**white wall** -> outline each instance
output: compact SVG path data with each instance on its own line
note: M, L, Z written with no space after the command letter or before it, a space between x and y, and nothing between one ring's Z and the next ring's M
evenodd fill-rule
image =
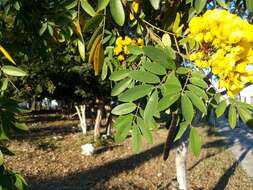
M251 85L249 86L240 92L240 99L241 101L246 103L251 104L253 105L253 85Z

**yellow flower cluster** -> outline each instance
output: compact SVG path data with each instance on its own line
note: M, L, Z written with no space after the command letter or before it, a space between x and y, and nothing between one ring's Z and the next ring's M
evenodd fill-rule
M129 36L125 36L124 40L121 36L117 38L115 43L114 54L118 56L118 60L122 61L125 60L125 59L128 54L128 46L131 45L143 46L144 44L144 42L142 38L130 38Z
M250 66L253 62L253 51L252 47L253 43L253 25L249 24L247 20L244 20L238 16L225 10L215 9L213 10L208 10L203 16L195 17L189 22L189 37L200 43L200 47L197 51L193 51L190 55L190 60L194 61L195 65L201 68L211 68L213 74L217 75L219 79L219 88L223 88L225 87L229 96L233 96L241 91L247 83L253 83L253 71Z
M133 13L137 13L139 9L140 1L141 0L133 0L132 5L131 4L132 10L135 12ZM129 16L131 21L135 19L134 18L133 14L129 13L131 14Z

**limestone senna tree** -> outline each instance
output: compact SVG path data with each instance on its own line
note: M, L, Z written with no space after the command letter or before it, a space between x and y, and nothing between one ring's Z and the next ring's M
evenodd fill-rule
M245 123L251 125L251 112L252 106L238 102L234 97L247 83L252 83L250 72L247 65L251 62L250 54L251 40L247 37L251 30L246 20L242 21L237 19L232 28L229 28L230 23L226 25L215 20L216 16L211 17L212 23L207 22L211 12L206 13L206 7L226 10L233 5L240 12L247 10L252 15L253 5L251 0L208 0L100 0L96 1L80 0L48 0L48 4L30 1L15 1L5 0L0 5L5 7L5 13L14 8L17 13L15 17L17 23L21 23L20 27L27 25L30 30L29 34L36 32L42 39L43 43L48 47L55 43L61 43L72 54L79 57L81 63L89 63L94 69L96 75L101 74L101 78L105 80L109 78L112 82L112 95L120 104L113 109L112 113L119 116L115 123L116 132L115 141L123 141L128 135L132 135L132 147L135 152L140 152L142 138L149 142L153 143L152 130L158 127L160 115L165 113L171 116L167 139L165 143L164 154L164 159L168 158L173 142L184 136L185 131L189 131L189 146L192 152L196 155L200 154L201 138L192 122L197 113L204 115L208 114L210 109L214 107L217 117L220 117L229 106L229 122L231 126L235 127L237 112ZM178 180L180 184L180 189L186 189L185 160L187 154L186 145L182 143L176 162L179 167L178 174ZM219 81L219 87L224 89L229 96L227 101L222 100L220 93L213 87L210 81L211 77ZM221 11L220 19L224 16L229 17L235 17ZM30 27L32 20L35 27ZM77 52L71 49L74 45ZM226 18L227 23L232 21ZM238 32L233 30L238 28Z
M217 118L223 115L227 107L229 111L229 124L233 129L236 125L237 112L243 122L252 126L252 112L253 106L242 103L235 98L238 93L249 84L253 83L253 71L251 65L253 61L252 39L253 26L248 21L228 12L225 2L217 1L220 5L219 9L209 10L202 15L188 18L189 22L189 28L181 19L184 15L180 11L176 13L174 21L169 28L155 26L146 21L139 8L144 2L134 0L131 4L111 1L110 6L113 18L121 26L124 22L124 13L123 4L129 13L129 20L138 23L137 29L146 34L144 40L139 38L119 35L115 42L114 52L106 57L102 72L102 77L106 71L106 64L117 61L117 67L110 76L110 80L114 82L114 86L112 90L112 96L116 96L120 104L113 109L112 113L119 116L115 123L116 132L115 140L121 142L130 134L132 138L132 147L135 152L140 152L142 137L149 143L153 143L152 130L157 128L160 115L165 112L171 116L170 125L164 148L164 160L166 160L174 142L182 138L185 132L189 131L188 141L190 149L194 155L199 156L201 148L201 138L196 129L192 124L195 116L198 112L205 116L211 108L215 109ZM177 150L176 164L179 189L187 189L186 174L186 164L187 148L184 140ZM188 10L192 15L201 13L207 1L194 1L193 10ZM149 1L155 10L167 3L158 1ZM221 88L228 98L222 96L219 90ZM218 80L218 89L211 83ZM251 4L248 0L246 6L252 9ZM117 12L113 11L113 6L117 6ZM193 1L186 2L193 5Z
M140 152L142 139L151 144L153 140L152 131L158 127L161 114L166 114L170 115L168 134L164 147L164 160L166 160L175 141L182 140L181 146L177 150L176 166L177 170L177 177L180 189L187 189L186 172L187 144L194 155L199 156L201 149L201 136L192 123L198 112L203 116L208 114L211 109L215 109L217 118L223 115L226 109L229 108L229 124L233 129L236 125L237 112L246 124L252 125L251 111L253 106L239 102L235 97L244 87L253 82L252 70L249 65L253 62L252 51L252 39L250 35L253 31L253 27L248 22L235 15L228 12L230 4L238 5L238 10L247 8L250 13L253 8L251 1L226 1L188 0L176 1L154 0L146 1L136 0L130 1L122 0L102 0L95 4L91 4L87 1L76 1L77 6L82 7L85 12L91 16L89 25L96 23L100 19L98 26L93 32L87 46L88 54L88 63L92 64L97 76L101 71L102 80L109 77L113 85L111 95L116 98L119 104L113 108L112 113L118 116L114 125L116 129L115 139L118 143L124 140L130 135L132 139L132 147L135 152ZM85 40L78 17L76 24L76 30L79 35L78 47L81 57L85 60ZM220 92L220 88L229 97L225 99ZM206 11L207 5L217 9ZM212 81L218 81L218 87L212 84ZM93 7L97 7L96 11Z

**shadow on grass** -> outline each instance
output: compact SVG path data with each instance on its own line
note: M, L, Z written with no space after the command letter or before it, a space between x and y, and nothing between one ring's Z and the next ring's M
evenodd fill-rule
M219 180L213 189L214 190L218 190L225 189L228 183L230 178L234 173L236 169L240 163L245 157L249 151L249 149L248 149L244 151L241 155L238 160L233 163L225 172L220 178Z
M71 174L65 177L55 177L47 179L39 180L34 177L28 177L28 181L30 185L31 190L37 189L35 190L93 190L97 190L106 189L105 182L123 172L127 172L132 170L146 162L152 159L161 155L163 151L163 143L156 146L137 155L135 155L125 158L115 160L104 164L104 165L90 169L86 171L82 171L78 173ZM135 188L136 190L139 188Z

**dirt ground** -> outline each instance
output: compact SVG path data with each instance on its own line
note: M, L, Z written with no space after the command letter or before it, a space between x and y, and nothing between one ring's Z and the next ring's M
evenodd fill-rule
M143 151L137 155L132 154L130 139L121 144L111 144L107 147L100 147L94 156L82 156L80 146L87 142L92 141L92 135L84 137L80 132L77 126L78 121L74 120L66 120L61 118L37 117L28 121L31 130L26 134L17 137L9 144L9 148L15 151L16 155L12 157L6 157L8 165L25 176L31 190L137 190L156 190L175 189L176 182L175 169L175 149L171 153L169 158L165 163L162 159L163 143L166 137L166 130L160 130L155 132L155 143L152 145L146 145L144 140ZM188 172L188 181L189 189L198 190L214 189L219 190L225 189L230 190L253 190L253 180L248 177L231 155L226 149L223 139L210 127L197 127L202 134L202 138L204 142L201 155L197 158L190 154L187 164Z

